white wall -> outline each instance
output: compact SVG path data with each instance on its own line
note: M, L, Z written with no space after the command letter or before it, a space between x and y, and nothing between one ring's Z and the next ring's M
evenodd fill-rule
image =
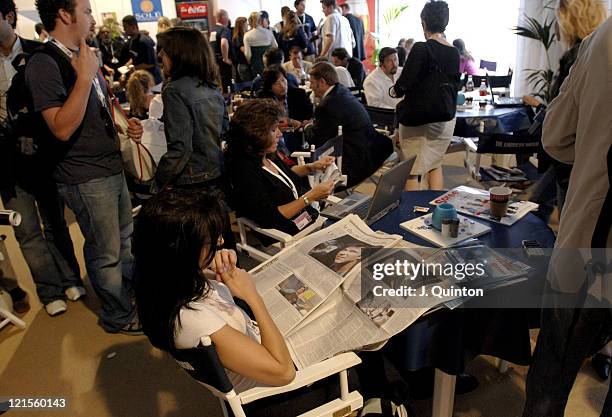
M17 30L20 35L29 38L34 38L34 25L40 21L35 6L35 0L17 0L16 3L18 11L18 21ZM133 13L131 0L90 0L93 14L97 24L101 25L101 13L106 12L115 12L120 23L123 16ZM161 0L163 15L172 18L176 17L176 8L174 0ZM149 31L154 39L157 32L157 27L156 22L139 23L140 29Z

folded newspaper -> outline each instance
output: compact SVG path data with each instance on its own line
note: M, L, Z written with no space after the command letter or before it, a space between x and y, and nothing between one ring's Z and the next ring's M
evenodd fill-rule
M447 261L459 262L474 256L488 256L493 269L488 273L497 280L520 275L521 269L494 257L495 252L472 249L469 253L463 250L441 255L442 250L427 248L411 247L398 236L372 231L358 216L350 215L333 225L306 237L251 271L257 287L273 319L286 340L293 359L299 370L343 352L358 350L370 350L379 348L393 336L401 332L431 308L457 299L457 295L422 297L380 296L373 291L374 287L393 289L403 287L450 287L454 281L450 276L421 274L417 277L388 277L375 279L374 265L406 260L411 263Z
M466 186L459 186L438 197L429 203L433 205L438 205L444 203L452 204L456 208L457 212L509 226L511 226L530 212L538 208L538 204L527 201L511 201L508 207L507 215L500 219L490 216L489 191L478 189Z

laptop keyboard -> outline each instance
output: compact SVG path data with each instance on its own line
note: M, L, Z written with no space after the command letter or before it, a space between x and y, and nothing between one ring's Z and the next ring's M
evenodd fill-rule
M368 199L363 202L357 206L352 210L351 211L352 213L357 215L358 216L362 219L366 219L368 213L373 201L373 199Z

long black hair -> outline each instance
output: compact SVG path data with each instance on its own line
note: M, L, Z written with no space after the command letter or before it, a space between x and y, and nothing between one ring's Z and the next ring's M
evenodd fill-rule
M137 218L134 244L137 276L136 287L136 296L139 317L145 333L153 345L165 351L173 351L175 347L174 337L180 325L179 311L191 302L206 296L210 287L208 281L201 275L200 258L203 247L206 251L206 258L202 265L207 265L211 262L218 247L218 240L224 230L226 214L218 195L201 192L180 189L160 192L145 203Z

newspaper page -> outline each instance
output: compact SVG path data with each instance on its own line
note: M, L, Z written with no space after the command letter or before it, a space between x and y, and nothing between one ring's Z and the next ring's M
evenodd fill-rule
M429 203L433 205L438 205L444 203L452 204L456 208L457 212L502 224L507 226L511 226L530 212L538 208L538 204L527 201L510 201L508 208L507 215L500 220L490 216L489 191L482 190L466 186L459 186L438 197Z
M399 241L402 237L372 231L359 217L351 215L329 227L308 236L251 271L258 291L261 295L272 317L282 334L286 335L330 296L353 270L359 270L362 249L389 247Z
M342 287L319 308L325 311L319 314L315 313L316 320L306 319L286 337L296 366L301 369L345 351L366 350L370 346L380 347L380 345L409 326L428 310L444 300L432 299L428 304L417 307L412 306L410 297L403 298L374 296L372 289L378 282L373 279L370 266L375 262L382 262L404 258L414 261L421 255L406 248L386 251L384 257L373 257L365 262L362 269L355 271L348 276ZM394 283L382 281L381 285L387 288ZM362 284L371 288L362 292ZM441 281L432 279L431 284ZM418 285L424 285L421 281Z

